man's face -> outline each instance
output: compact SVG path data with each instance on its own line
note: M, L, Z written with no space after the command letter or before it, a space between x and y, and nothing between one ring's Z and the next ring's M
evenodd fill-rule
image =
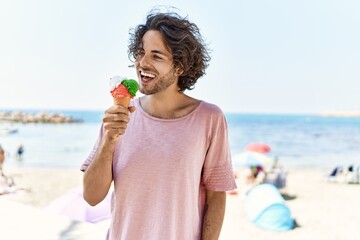
M170 86L176 86L178 78L175 74L172 55L167 48L162 36L160 32L153 30L148 30L144 35L142 39L142 46L140 46L140 51L136 60L135 63L136 68L140 84L140 92L144 94L149 95L157 93L165 90Z

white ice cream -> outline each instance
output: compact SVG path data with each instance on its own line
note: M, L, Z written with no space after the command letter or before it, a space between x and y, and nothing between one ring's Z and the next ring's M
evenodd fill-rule
M125 77L117 76L113 76L115 77L110 78L109 87L110 85L110 91L112 91L120 85L123 80L129 80Z

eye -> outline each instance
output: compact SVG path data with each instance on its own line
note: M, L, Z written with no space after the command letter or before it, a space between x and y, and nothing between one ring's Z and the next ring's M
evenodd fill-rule
M158 60L163 59L162 57L158 55L154 55L153 58L156 59L160 59Z

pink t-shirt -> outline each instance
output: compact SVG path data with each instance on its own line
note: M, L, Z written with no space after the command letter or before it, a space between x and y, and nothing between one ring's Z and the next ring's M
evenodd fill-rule
M137 98L134 102L137 110L131 114L129 123L126 132L117 143L113 158L113 168L114 192L112 206L112 220L107 239L126 240L177 240L181 239L192 240L201 239L202 222L205 202L205 190L220 191L228 191L236 188L231 162L231 158L228 141L228 132L226 120L221 110L216 106L202 101L196 109L186 116L176 119L161 119L153 117L143 111ZM90 155L80 169L85 170L93 158L101 138L101 132L98 141Z

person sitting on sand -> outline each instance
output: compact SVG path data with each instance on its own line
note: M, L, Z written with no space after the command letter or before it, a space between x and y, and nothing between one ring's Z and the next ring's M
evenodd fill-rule
M263 183L266 177L266 173L263 168L263 167L259 165L260 166L252 166L246 169L245 172L245 182L248 184L257 185Z
M14 179L6 175L5 174L3 170L3 166L5 159L5 153L4 149L3 149L0 144L0 195L16 192L18 190L28 190L28 189L15 186Z
M5 153L4 149L0 146L0 195L11 192L12 188L14 182L13 182L12 178L9 177L4 174L3 169L3 164L5 160Z

